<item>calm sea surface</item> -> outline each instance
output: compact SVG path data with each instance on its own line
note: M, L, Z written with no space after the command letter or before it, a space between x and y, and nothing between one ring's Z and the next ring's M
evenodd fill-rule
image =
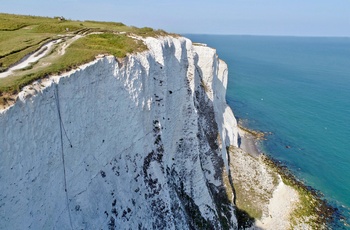
M227 101L233 110L236 117L243 121L249 128L272 133L263 144L263 151L286 164L294 173L298 177L309 185L321 191L328 200L341 211L344 216L349 220L350 194L350 38L317 38L250 36L196 35L184 35L194 42L201 42L216 48L218 55L229 65L229 79L227 95Z

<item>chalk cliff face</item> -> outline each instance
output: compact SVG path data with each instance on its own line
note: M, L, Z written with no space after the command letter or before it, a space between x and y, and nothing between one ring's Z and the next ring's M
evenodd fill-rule
M145 39L149 51L129 56L120 62L109 56L100 58L72 72L40 81L26 87L20 94L16 104L0 113L0 229L210 229L236 228L235 209L227 197L222 177L223 171L228 169L226 146L237 145L236 121L230 108L226 105L225 96L227 81L227 65L217 57L214 49L203 46L193 46L189 39L166 37Z

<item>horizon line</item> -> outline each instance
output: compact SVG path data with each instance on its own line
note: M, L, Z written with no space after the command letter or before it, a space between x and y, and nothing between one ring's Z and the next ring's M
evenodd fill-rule
M291 37L310 38L350 38L350 35L280 35L262 34L237 34L231 33L233 34L225 33L178 33L181 35L200 35L219 36L249 36L254 37L252 36L259 37L257 36L264 37Z

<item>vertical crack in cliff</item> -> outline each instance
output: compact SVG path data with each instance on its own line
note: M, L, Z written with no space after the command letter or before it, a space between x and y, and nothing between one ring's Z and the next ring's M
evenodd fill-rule
M63 134L62 129L64 129L61 116L60 105L59 101L58 88L57 84L55 84L55 96L57 109L59 121L60 131L61 150L62 162L63 166L64 184L66 198L66 202L69 218L71 229L73 230L72 221L69 205L68 193L67 188L66 172L65 161L64 153L63 138ZM67 136L67 138L70 143L71 148L72 146L70 140L69 140ZM65 132L66 136L68 135Z

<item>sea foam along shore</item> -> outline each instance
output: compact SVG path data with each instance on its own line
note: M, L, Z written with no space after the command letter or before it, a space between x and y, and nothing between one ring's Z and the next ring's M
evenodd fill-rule
M312 229L316 228L321 229L326 228L326 219L320 220L319 213L313 211L318 208L324 209L328 209L325 203L309 190L299 182L294 181L295 178L280 171L278 166L270 159L258 150L258 146L259 140L250 132L243 128L239 128L240 142L239 148L230 147L230 167L231 175L235 189L237 207L244 215L238 216L244 224L242 227L253 229ZM331 216L331 212L325 213L327 217Z

